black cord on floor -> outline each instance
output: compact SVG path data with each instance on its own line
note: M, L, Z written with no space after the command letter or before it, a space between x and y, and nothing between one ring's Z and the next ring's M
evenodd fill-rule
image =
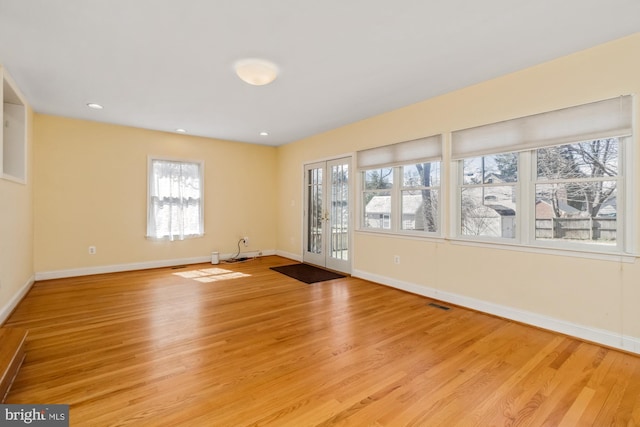
M240 243L243 242L244 238L240 238L237 243L238 251L235 255L227 260L225 262L232 263L246 260L247 258L243 258L245 259L239 258L239 256L241 251L240 247Z

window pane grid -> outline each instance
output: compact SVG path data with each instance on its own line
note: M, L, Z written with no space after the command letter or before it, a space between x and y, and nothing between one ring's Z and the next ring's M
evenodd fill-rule
M435 233L439 231L439 205L441 172L441 161L433 162L414 162L389 168L375 169L362 171L363 187L361 192L363 211L361 225L362 229L381 230L392 232L413 233L422 232Z
M537 179L534 183L535 199L535 239L539 242L567 242L598 247L608 246L615 247L619 244L618 199L618 189L622 184L622 178L619 174L619 138L607 138L562 145L536 150Z
M624 178L620 173L622 138L607 138L599 140L585 141L542 148L516 154L509 162L505 153L459 160L458 208L459 222L457 234L465 238L478 238L491 241L497 238L509 238L518 243L567 249L600 250L607 251L623 249L621 232L623 225L618 213ZM530 179L523 182L518 182L518 162L526 160ZM528 221L525 225L526 232L521 236L516 235L517 220ZM516 215L521 204L530 213L521 219Z
M203 236L202 193L202 169L199 163L152 159L150 163L149 174L149 189L147 233L148 237L160 239L181 240L187 237Z
M619 244L618 190L623 182L619 173L619 138L606 138L540 149L536 151L537 177L535 184L535 238L537 242L571 242L584 245L604 247L615 247Z
M310 169L308 178L309 192L310 196L308 200L308 233L307 252L319 254L322 253L323 214L322 209L323 188L322 187L323 181L322 168Z
M331 241L330 256L335 259L339 259L344 261L348 261L348 242L349 196L348 192L349 168L349 164L333 165L331 171L332 184L331 213L330 217L331 229Z

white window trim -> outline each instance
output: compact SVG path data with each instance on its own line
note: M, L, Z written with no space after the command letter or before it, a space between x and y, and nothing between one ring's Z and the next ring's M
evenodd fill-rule
M401 164L393 166L385 166L393 170L393 183L391 188L379 191L389 192L391 199L391 214L390 229L365 227L363 223L366 215L365 210L366 206L362 197L365 192L363 188L364 183L363 173L367 170L374 170L379 168L375 167L369 169L359 170L358 172L359 204L358 227L356 231L367 233L440 239L444 238L443 223L443 183L444 179L443 166L444 162L441 160L431 160L430 163L436 162L440 162L440 175L439 179L440 185L427 187L438 190L438 206L437 213L438 217L437 230L436 232L417 230L406 230L402 229L402 212L401 199L403 190L410 187L402 187L402 166L409 166L421 161L411 161Z
M636 259L638 249L636 216L638 202L633 190L636 176L634 172L635 145L639 139L636 132L637 110L635 93L567 108L456 131L451 133L450 180L451 185L449 209L452 216L447 239L452 241L511 248L525 248L557 254L585 255L613 259L627 258ZM618 238L615 246L603 247L587 243L560 241L543 241L535 239L535 203L530 199L536 181L531 157L537 148L547 147L616 136L621 139L618 184L620 188L618 194L624 197L618 209ZM462 171L460 171L462 159L494 154L511 152L520 150L518 169L516 235L515 239L470 238L461 234L460 194ZM540 138L535 134L528 134L532 140L513 139L513 135L521 134L537 124L545 123L560 117L567 119L571 125L568 134L564 127L555 130L552 138ZM603 113L612 115L603 121L595 120ZM584 126L587 130L587 134L576 133L576 129L582 130ZM520 132L508 132L509 129L520 127ZM627 112L620 116L619 111Z
M451 166L450 181L455 191L455 196L451 198L450 208L450 212L453 218L447 239L454 240L491 243L498 244L503 243L509 245L517 244L521 239L523 225L522 218L518 209L522 209L521 200L521 185L522 181L521 176L521 160L520 153L516 153L518 164L518 181L513 183L493 184L479 184L467 185L463 184L463 159L451 161ZM487 236L462 235L462 217L461 213L462 193L462 188L486 188L493 187L508 186L514 187L516 196L516 234L514 238ZM471 158L480 156L472 156Z
M529 239L523 241L525 245L560 250L606 254L631 255L632 251L628 243L632 237L628 234L627 220L633 220L627 213L626 207L628 195L626 189L629 178L626 173L631 170L627 155L633 144L633 136L619 137L619 156L618 175L614 177L605 178L591 178L575 180L570 179L562 180L537 180L536 172L533 166L537 160L534 152L527 151L520 154L527 154L528 160L527 165L531 170L527 172L530 177L527 184L531 187L529 195L535 194L535 184L566 182L609 181L616 181L617 193L625 197L618 196L617 223L616 232L617 236L615 245L600 245L596 243L556 240L535 240L535 205L529 196L527 203L531 204L527 210L531 219L528 223Z
M510 249L519 248L528 252L562 254L572 256L629 262L637 257L637 248L635 240L635 223L633 214L636 202L629 182L634 182L633 166L635 133L634 135L620 138L619 153L622 160L619 164L618 176L611 180L617 180L618 193L624 195L624 200L619 201L617 234L622 238L616 239L616 245L600 246L596 243L556 240L536 240L535 235L535 204L532 197L536 183L534 164L535 150L525 151L518 153L518 181L516 185L517 210L516 215L516 235L514 239L485 236L470 236L461 234L461 218L462 160L451 161L451 182L455 184L455 195L450 202L450 210L455 216L446 239L460 244L465 243L487 247Z
M356 182L358 194L356 208L358 213L356 221L356 232L369 233L381 235L395 235L405 237L434 238L442 238L445 233L443 227L446 222L443 218L443 207L445 200L444 190L446 183L444 176L446 169L443 155L445 135L441 134L434 135L358 151L356 155ZM417 230L401 230L401 205L399 199L401 195L401 184L398 180L401 166L429 162L440 162L440 176L438 212L438 232L432 232ZM363 171L386 168L393 168L394 182L391 188L384 191L390 191L391 199L391 229L375 228L368 228L364 226L365 214L365 206L363 198L364 190L364 184Z

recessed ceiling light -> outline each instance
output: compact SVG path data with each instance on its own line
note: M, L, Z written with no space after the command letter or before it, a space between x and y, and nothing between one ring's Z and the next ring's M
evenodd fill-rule
M182 128L177 128L179 129L175 129L175 132L182 133L187 133L187 131L186 130Z
M102 105L95 103L86 103L87 107L92 108L90 109L100 110L104 108Z
M236 73L240 79L249 84L259 86L268 84L274 81L278 74L278 67L270 61L254 58L247 58L236 62L234 66Z
M263 132L260 132L260 136L268 136L269 134L269 133L265 131L261 131Z

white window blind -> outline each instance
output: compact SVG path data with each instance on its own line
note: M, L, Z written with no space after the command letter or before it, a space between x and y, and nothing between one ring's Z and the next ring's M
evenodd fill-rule
M522 151L575 142L632 135L632 97L628 95L611 99L529 116L452 132L452 158L458 160L463 158L508 152Z
M149 166L148 189L149 193L148 206L147 237L159 239L182 240L186 237L203 236L203 195L202 164L198 162L189 162L155 159L150 159Z
M410 163L424 163L441 160L442 156L442 139L441 134L429 137L387 145L370 149L359 151L357 154L357 165L360 170L389 167Z

